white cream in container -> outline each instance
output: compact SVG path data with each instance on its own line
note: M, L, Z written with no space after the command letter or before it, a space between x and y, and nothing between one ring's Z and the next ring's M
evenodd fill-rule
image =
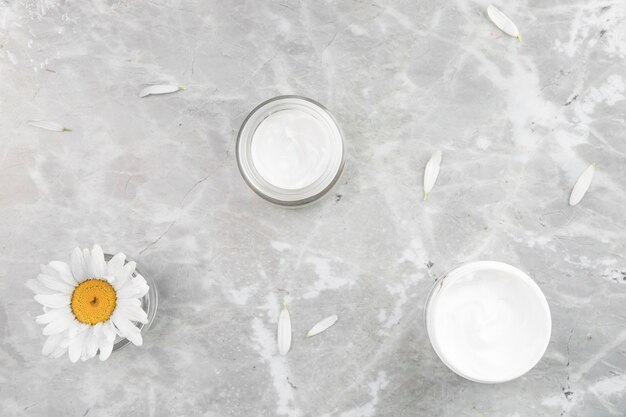
M492 261L481 261L463 265L449 273L434 285L426 305L426 326L431 343L438 356L449 368L461 376L477 382L488 383L506 382L524 374L534 367L544 354L550 339L551 331L551 317L548 303L540 288L527 274L508 264Z
M280 96L263 103L253 110L243 123L238 136L237 145L237 159L240 171L247 184L258 194L269 201L282 205L297 206L316 200L326 193L338 180L344 164L343 136L334 118L325 108L315 101L297 96Z

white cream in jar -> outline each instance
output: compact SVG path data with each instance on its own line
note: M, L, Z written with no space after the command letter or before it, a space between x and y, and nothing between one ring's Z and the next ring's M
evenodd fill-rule
M280 111L272 114L263 120L254 133L251 148L252 160L260 175L270 183L280 188L292 190L303 188L309 186L322 176L331 161L332 152L331 133L322 121L298 109Z
M239 133L237 144L237 161L243 177L251 188L262 197L275 203L290 206L302 205L317 199L326 193L337 181L343 168L344 160L343 136L334 118L325 108L315 101L297 96L280 96L263 103L253 110L243 123Z
M427 330L433 348L444 363L459 375L474 381L488 383L505 382L519 377L535 366L546 350L551 335L551 318L548 304L541 290L530 277L515 267L501 262L483 261L464 265L452 271L436 284L429 298L426 310Z

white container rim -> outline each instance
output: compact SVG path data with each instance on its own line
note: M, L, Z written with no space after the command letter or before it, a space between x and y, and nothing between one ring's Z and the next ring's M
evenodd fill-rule
M518 378L534 368L544 355L550 341L552 326L550 309L546 298L542 290L532 278L521 270L509 264L498 261L474 261L460 265L436 280L430 291L426 301L425 312L425 324L430 343L433 349L442 362L451 370L460 376L471 381L480 383L491 384L507 382ZM478 379L470 375L465 374L448 361L435 342L434 331L429 318L429 314L431 303L443 289L450 282L469 273L478 270L493 270L506 272L522 280L527 283L537 297L538 301L542 305L548 331L544 340L542 340L542 348L537 356L528 362L533 364L523 372L503 379Z

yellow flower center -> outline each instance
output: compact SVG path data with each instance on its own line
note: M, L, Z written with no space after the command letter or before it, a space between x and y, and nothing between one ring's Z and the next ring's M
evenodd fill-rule
M84 281L75 288L71 298L71 309L76 319L82 323L93 325L106 321L110 318L116 306L116 293L113 287L104 279L93 278Z

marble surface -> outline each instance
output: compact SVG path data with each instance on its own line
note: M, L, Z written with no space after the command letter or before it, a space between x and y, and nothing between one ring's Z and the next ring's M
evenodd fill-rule
M118 1L0 0L0 366L0 414L4 416L313 416L336 417L405 416L603 416L626 415L626 3L620 0L494 2L520 26L523 44L499 32L485 17L486 1L195 1ZM458 378L439 361L431 349L423 325L424 300L434 280L460 263L480 259L504 260L528 272L544 290L553 312L553 334L544 359L524 377L501 385L482 385ZM98 242L108 251L124 251L155 279L161 296L156 324L144 335L144 346L120 350L107 362L70 363L41 357L43 337L33 318L41 310L22 283L36 275L41 262L67 259L73 248ZM235 135L246 114L258 103L278 94L301 94L322 102L335 114L347 138L347 163L341 182L318 204L295 210L272 206L249 190L238 173L234 153ZM293 348L285 358L276 355L275 332L279 304L289 302L294 332ZM590 191L578 207L567 206L569 192L578 175L594 160L599 168ZM423 168L431 153L443 150L442 171L428 202L421 202ZM185 85L188 90L168 96L137 98L144 85L164 82ZM305 341L303 334L319 319L336 312L340 321L324 334ZM54 120L73 130L64 134L28 127L28 119Z

